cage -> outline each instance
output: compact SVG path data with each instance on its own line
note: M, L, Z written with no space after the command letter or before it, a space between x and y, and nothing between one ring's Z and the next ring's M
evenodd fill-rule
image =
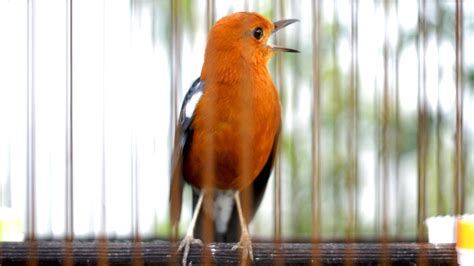
M182 101L188 89L201 72L208 32L217 20L233 12L244 11L258 12L270 20L297 18L300 22L273 36L270 42L301 50L298 55L276 54L268 65L282 104L282 125L276 162L260 207L249 226L256 263L375 264L456 264L454 244L436 245L427 243L425 220L432 216L474 213L474 125L469 115L474 112L474 20L474 3L470 1L336 0L268 1L154 0L4 1L0 2L0 125L0 264L130 264L179 263L179 255L170 239L169 189L174 132ZM240 256L229 243L211 243L204 248L192 247L189 260L195 263L238 263ZM186 185L179 231L181 239L191 218L192 203L191 188Z

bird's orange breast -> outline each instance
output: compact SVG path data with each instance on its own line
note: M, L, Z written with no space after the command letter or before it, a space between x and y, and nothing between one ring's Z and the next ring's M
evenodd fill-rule
M184 178L195 187L200 188L211 187L221 189L233 189L240 190L251 184L261 171L268 159L281 124L281 110L278 96L273 83L265 69L265 73L245 81L230 85L216 82L206 82L206 90L196 107L194 119L192 125L193 131L192 142L184 159Z

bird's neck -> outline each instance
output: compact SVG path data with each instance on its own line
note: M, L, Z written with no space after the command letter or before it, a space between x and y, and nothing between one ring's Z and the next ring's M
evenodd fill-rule
M246 54L242 52L238 53L232 53L225 51L214 51L214 53L206 53L206 54L201 74L201 79L206 81L206 83L223 83L229 85L240 85L245 83L252 79L259 78L264 78L271 79L267 67L268 60L266 56Z

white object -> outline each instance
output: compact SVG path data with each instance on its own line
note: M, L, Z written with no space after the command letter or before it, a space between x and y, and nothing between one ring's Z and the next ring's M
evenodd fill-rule
M437 216L435 217L431 217L426 219L425 223L428 229L428 242L434 244L439 244L456 243L456 216Z

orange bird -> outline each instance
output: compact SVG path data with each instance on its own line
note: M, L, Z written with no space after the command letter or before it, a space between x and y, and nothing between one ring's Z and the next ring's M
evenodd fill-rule
M182 106L176 131L174 149L172 160L172 172L170 194L170 215L174 233L180 217L183 185L185 180L193 189L194 213L185 237L177 250L183 249L183 263L185 265L191 244L203 244L194 236L200 234L202 220L209 219L213 221L214 233L213 239L218 241L235 242L240 231L240 240L233 249L242 248L243 257L253 259L252 247L247 225L261 201L272 168L281 125L281 108L278 94L267 67L268 62L274 53L279 51L299 52L295 50L268 45L267 41L271 34L296 21L292 19L272 23L260 14L247 12L238 12L222 18L210 29L201 76L193 84L185 96ZM249 192L252 198L251 206L252 213L245 218L241 206L240 193ZM214 206L202 205L205 197L211 197Z

